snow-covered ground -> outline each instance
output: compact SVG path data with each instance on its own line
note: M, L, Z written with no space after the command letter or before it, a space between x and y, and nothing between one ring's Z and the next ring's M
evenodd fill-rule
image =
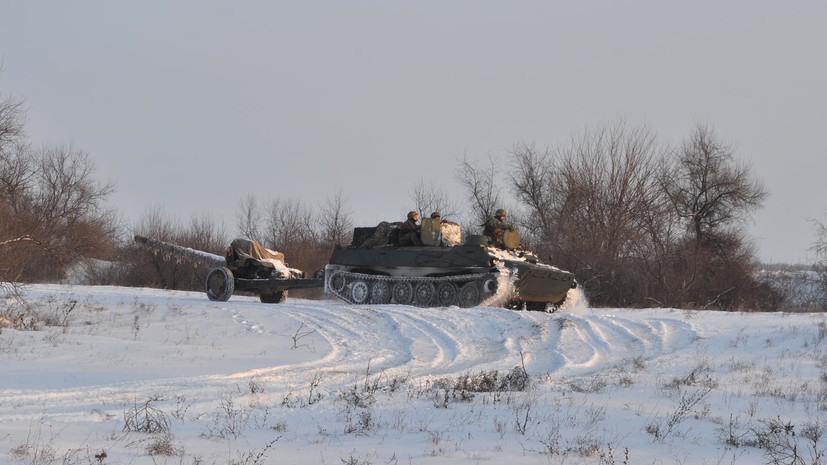
M285 304L269 305L237 295L227 302L210 302L200 293L106 287L38 285L27 288L26 302L38 315L37 330L0 329L0 463L49 464L451 464L463 463L674 464L787 463L825 463L827 417L827 319L824 314L754 314L670 310L591 309L582 304L554 314L509 311L497 308L420 308L392 305L353 306L336 301L288 300ZM0 314L15 319L15 301L0 302Z

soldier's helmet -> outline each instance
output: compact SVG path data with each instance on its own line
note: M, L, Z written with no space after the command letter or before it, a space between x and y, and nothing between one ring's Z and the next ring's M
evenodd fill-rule
M501 218L502 217L507 216L507 213L505 209L498 209L495 213L495 217Z
M419 215L418 214L416 211L410 211L407 215L407 219L412 220Z
M430 218L434 219L437 218L441 218L441 213L437 211L431 213Z

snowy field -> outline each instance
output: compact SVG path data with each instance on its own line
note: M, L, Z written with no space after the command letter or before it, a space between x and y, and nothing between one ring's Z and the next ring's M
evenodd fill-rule
M265 305L252 298L235 296L228 302L209 302L203 294L130 288L41 285L27 287L26 302L39 320L22 322L38 330L23 331L2 327L18 316L14 300L0 302L0 389L0 463L43 464L588 464L702 464L825 463L827 418L827 319L824 314L750 314L670 310L592 309L581 303L556 314L510 311L497 308L420 308L391 305L352 306L338 301L289 299L285 304Z

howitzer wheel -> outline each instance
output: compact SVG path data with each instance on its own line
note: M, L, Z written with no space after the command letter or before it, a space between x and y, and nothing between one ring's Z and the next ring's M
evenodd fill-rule
M234 277L232 271L226 267L216 267L208 275L205 282L206 293L210 301L227 301L232 295L234 291Z
M378 304L386 304L390 302L392 297L390 284L385 281L378 281L374 283L371 289L371 302Z
M273 304L276 303L282 303L287 300L288 292L289 291L286 290L282 291L260 292L260 301L263 303Z
M468 282L461 287L459 291L459 295L458 299L460 307L470 308L480 304L480 292L475 282Z

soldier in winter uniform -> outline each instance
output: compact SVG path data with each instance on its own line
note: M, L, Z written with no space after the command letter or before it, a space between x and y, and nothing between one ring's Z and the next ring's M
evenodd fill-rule
M401 246L406 246L410 245L415 246L421 246L422 242L420 238L421 225L417 224L418 218L418 213L415 211L410 211L407 216L407 220L401 224L398 243Z
M506 222L507 212L503 209L498 209L492 217L485 221L483 235L487 237L490 244L500 247L505 247L503 240L503 232L506 230L513 230L514 226Z

